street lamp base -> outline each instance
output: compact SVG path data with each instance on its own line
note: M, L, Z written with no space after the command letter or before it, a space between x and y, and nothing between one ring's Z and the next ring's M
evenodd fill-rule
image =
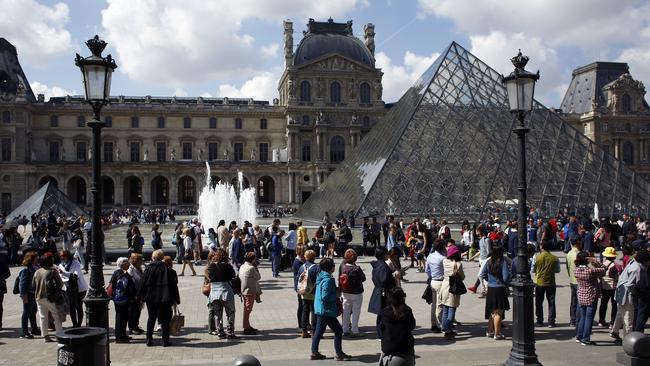
M82 300L85 304L86 314L86 322L87 326L94 327L100 327L108 329L108 306L111 299L107 296L91 297L87 296Z
M542 366L535 354L527 356L528 355L518 354L511 352L509 358L504 364L504 366L524 366L522 365L531 366Z

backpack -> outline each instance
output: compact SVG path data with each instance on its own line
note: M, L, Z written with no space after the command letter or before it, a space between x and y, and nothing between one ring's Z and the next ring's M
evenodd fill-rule
M299 295L302 295L311 294L313 290L314 286L309 279L309 275L308 272L311 267L311 266L307 267L305 263L303 272L300 275L298 281L297 290L296 290Z
M47 300L51 302L56 304L60 303L63 299L62 292L57 283L54 274L54 270L52 270L47 274L46 283L46 296Z
M113 290L113 300L115 304L125 304L129 302L127 292L128 282L128 278L126 275L122 275L119 279L116 280L116 284Z
M348 228L346 231L345 235L344 237L346 242L349 243L353 240L353 238L351 230Z

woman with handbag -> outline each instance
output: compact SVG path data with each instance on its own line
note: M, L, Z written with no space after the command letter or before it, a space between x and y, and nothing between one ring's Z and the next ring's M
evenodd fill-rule
M256 265L256 254L253 252L247 252L244 257L244 262L239 270L239 276L241 280L242 288L243 306L244 310L243 317L243 333L246 335L255 335L258 330L250 325L250 315L253 309L253 306L256 301L260 301L261 290L259 282L261 278L260 274Z
M205 270L204 276L206 281L210 282L210 291L208 295L208 326L210 335L218 335L220 338L235 339L239 338L234 334L235 314L234 292L231 283L235 277L235 271L231 264L228 263L228 257L225 248L218 248L212 258L212 260ZM225 309L227 323L225 333L223 326L223 315Z
M453 339L456 334L453 329L453 324L455 317L456 310L460 304L461 295L466 292L463 282L465 276L463 271L461 253L457 246L452 245L447 248L447 258L443 261L444 277L441 288L441 293L440 297L443 308L442 315L442 330L446 338Z
M363 283L366 279L365 275L361 267L356 264L357 259L357 255L354 249L347 249L344 255L344 260L340 265L338 274L339 282L339 286L342 297L343 315L342 313L343 331L344 335L356 338L364 336L359 331L359 321L361 308L363 301L363 291L364 293Z
M83 320L83 300L89 287L87 282L82 272L81 265L72 255L68 250L63 250L60 255L62 260L58 267L58 269L63 281L69 301L69 313L74 327L80 327Z
M115 343L129 343L129 338L126 333L127 326L129 318L129 312L132 302L134 302L136 297L136 288L132 276L127 272L130 265L127 257L119 257L116 263L118 268L114 272L109 282L110 288L110 296L113 301L115 310Z
M36 317L37 307L35 295L35 290L33 282L33 277L38 268L38 257L35 251L29 251L24 255L22 263L24 267L19 273L17 279L18 289L17 289L23 304L23 310L21 319L22 333L20 337L24 339L33 339L34 335L41 335L41 330L37 327ZM32 333L29 333L28 328L28 321L31 325ZM14 293L16 293L16 289L14 289Z
M481 268L479 277L482 281L487 282L487 291L485 307L485 317L488 321L488 327L486 336L492 337L496 340L502 340L506 338L501 333L502 323L505 311L510 309L507 290L507 286L510 282L511 274L507 261L504 257L504 251L502 246L494 246L491 250L489 258Z
M314 312L317 317L317 324L312 338L311 353L310 360L323 360L327 357L319 352L319 344L327 326L334 332L334 346L336 354L335 360L340 361L349 360L351 357L343 352L342 347L342 328L337 318L339 314L338 309L337 301L341 301L337 298L337 291L335 282L332 274L335 269L334 261L330 258L323 258L319 264L320 270L316 280L314 307Z

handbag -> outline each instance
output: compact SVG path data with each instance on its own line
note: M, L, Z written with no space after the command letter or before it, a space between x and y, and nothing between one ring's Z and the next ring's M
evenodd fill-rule
M107 295L111 298L113 297L113 287L111 282L110 282L106 285L105 290Z
M211 291L211 283L208 281L204 281L204 283L202 286L202 290L201 290L203 295L208 296L210 295Z
M337 297L336 300L337 316L341 316L343 313L343 308L342 301L340 297Z
M462 279L456 274L449 276L449 291L451 294L460 295L467 293L467 290L464 284Z
M170 333L175 336L179 336L181 328L185 325L185 316L181 314L176 305L174 305L173 308L173 315L170 321Z
M423 299L428 303L426 304L431 304L433 300L433 292L431 287L428 283L422 295L422 299Z

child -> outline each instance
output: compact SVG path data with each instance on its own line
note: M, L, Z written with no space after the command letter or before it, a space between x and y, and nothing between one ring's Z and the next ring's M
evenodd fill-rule
M419 237L416 243L415 248L415 255L417 259L418 268L417 272L424 272L425 257L424 252L424 241L422 237Z

